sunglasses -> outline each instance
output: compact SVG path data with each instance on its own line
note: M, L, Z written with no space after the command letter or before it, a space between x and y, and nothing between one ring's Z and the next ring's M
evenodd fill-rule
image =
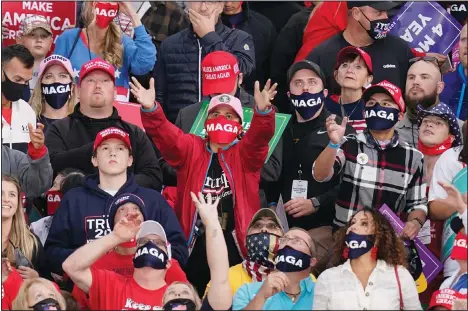
M441 67L440 69L441 64L439 64L439 62L437 58L432 56L426 56L422 57L416 57L409 60L409 64L411 65L419 61L423 61L432 63L437 66L437 67L442 74L441 69Z

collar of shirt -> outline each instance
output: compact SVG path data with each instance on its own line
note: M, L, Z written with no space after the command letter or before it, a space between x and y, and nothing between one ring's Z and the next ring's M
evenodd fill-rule
M395 131L393 136L388 144L383 149L382 147L378 141L374 138L368 129L365 129L363 132L357 135L357 140L364 143L371 148L379 150L384 150L397 147L399 143L399 135L397 131Z
M380 271L384 271L386 270L388 266L386 262L382 260L377 260L377 263L375 269L382 270ZM343 273L346 271L348 271L354 274L350 263L350 259L348 259L341 267Z
M408 113L405 113L404 116L404 118L398 122L397 123L395 127L396 129L407 128L411 128L415 125L414 124L409 118Z

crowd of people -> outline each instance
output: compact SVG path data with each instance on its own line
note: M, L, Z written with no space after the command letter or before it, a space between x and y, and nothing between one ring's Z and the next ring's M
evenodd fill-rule
M467 206L468 18L457 10L453 15L463 27L457 40L460 64L448 67L452 56L414 50L403 39L390 35L391 19L405 3L388 1L284 2L213 1L150 1L116 2L76 1L76 27L65 30L54 40L49 18L34 13L23 18L14 44L2 44L2 270L2 310L427 310L467 310L468 293ZM116 101L138 104L137 124L117 107ZM429 276L422 250L427 250L443 267ZM2 23L2 35L9 33L8 24Z

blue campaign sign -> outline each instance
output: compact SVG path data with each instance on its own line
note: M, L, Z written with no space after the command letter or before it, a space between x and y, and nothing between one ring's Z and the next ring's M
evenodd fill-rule
M396 16L392 19L390 34L399 37L407 42L413 48L421 52L432 52L447 55L450 51L452 47L458 40L462 26L443 8L436 2L423 1L425 2L409 2L404 5Z

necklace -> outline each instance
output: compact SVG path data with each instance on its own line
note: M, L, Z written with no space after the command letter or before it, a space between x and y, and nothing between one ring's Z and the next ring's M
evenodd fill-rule
M298 296L302 293L300 292L293 294L295 293L289 293L285 291L283 292L285 293L289 296L293 296L291 297L290 297L293 303L296 301L297 297Z
M360 106L361 102L361 101L360 99L358 103L355 107L351 112L349 115L347 115L346 114L344 110L344 109L341 98L340 96L339 100L340 108L341 106L342 117L343 119L346 115L347 116L350 118L351 118L351 117L358 106Z

